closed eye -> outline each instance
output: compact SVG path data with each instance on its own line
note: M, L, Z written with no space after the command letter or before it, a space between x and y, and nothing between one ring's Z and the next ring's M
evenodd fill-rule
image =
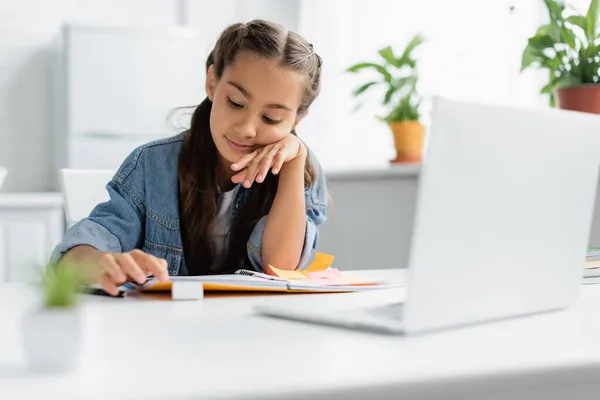
M263 121L268 124L275 125L273 124L277 124L281 122L280 120L274 120L266 116L263 116Z
M243 108L243 105L240 104L233 101L229 98L227 98L227 101L231 108L235 109L239 109Z

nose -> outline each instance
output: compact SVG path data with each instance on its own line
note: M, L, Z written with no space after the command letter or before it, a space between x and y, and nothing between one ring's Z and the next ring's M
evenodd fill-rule
M236 124L234 128L237 134L241 137L247 139L251 139L256 137L256 126L253 117L250 115L246 115L239 119Z

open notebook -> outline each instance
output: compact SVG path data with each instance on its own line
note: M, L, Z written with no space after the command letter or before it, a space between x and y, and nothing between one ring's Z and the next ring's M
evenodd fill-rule
M192 276L172 276L169 282L159 282L154 278L149 278L147 282L142 285L132 284L127 284L129 289L144 291L169 291L180 282L185 282L187 287L193 282L200 284L205 292L210 291L242 291L265 292L290 292L325 293L363 291L393 287L389 284L344 273L331 267L334 257L323 253L317 253L314 262L304 271L290 271L282 270L272 267L273 275L247 270L239 270L232 274Z

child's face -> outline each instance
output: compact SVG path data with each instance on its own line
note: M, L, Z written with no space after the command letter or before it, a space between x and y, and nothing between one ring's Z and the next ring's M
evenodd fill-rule
M289 135L299 121L297 113L304 90L304 80L302 74L278 65L278 61L269 60L249 53L242 53L237 56L235 63L226 68L221 79L217 80L213 66L210 67L207 75L206 90L213 103L210 119L210 126L213 139L218 151L223 159L230 164L240 159L244 154L249 153L262 146L274 143Z

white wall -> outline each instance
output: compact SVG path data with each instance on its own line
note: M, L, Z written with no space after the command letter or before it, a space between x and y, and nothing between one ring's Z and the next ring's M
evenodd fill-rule
M49 52L62 24L67 23L145 27L164 27L186 24L198 28L215 38L225 25L235 21L261 17L273 19L294 29L297 25L298 0L285 1L271 0L223 0L215 1L193 0L22 0L0 2L0 165L8 168L9 172L2 192L44 191L50 189L56 171L50 168L51 156L51 118L50 114L51 84L49 73L50 61ZM202 66L198 66L199 73L203 73Z
M10 171L2 191L47 191L56 172L50 168L50 101L48 49L63 23L164 27L175 25L188 25L201 30L214 40L225 24L260 17L272 19L304 34L324 58L323 93L298 131L314 149L327 168L352 166L383 165L393 156L391 136L386 125L377 122L373 116L378 110L376 102L357 113L350 112L355 103L348 93L365 78L340 73L352 63L375 58L379 47L390 44L401 48L416 31L422 31L428 40L420 52L423 90L425 95L442 94L469 99L528 105L539 102L537 91L540 84L534 72L519 73L520 57L526 38L533 33L538 25L542 0L458 0L451 2L444 0L325 0L226 0L212 1L190 0L24 0L0 2L0 166L7 166Z
M573 7L576 11L576 13L581 15L585 15L588 9L590 4L590 0L567 0L566 2L567 6Z
M212 1L184 0L184 10L185 8L183 23L193 26L197 28L201 28L207 32L212 33L215 39L224 26L231 23L247 21L256 18L261 18L271 20L282 24L288 29L294 31L298 30L298 13L301 0L228 0Z
M538 93L541 86L534 71L520 73L521 55L529 36L534 34L539 23L542 0L419 0L371 0L367 3L360 0L304 0L301 18L300 32L315 42L315 49L324 57L324 85L322 94L299 132L307 135L307 140L323 158L327 168L386 165L394 155L392 139L388 126L375 120L375 114L381 114L380 106L384 91L372 96L360 111L352 112L357 100L350 96L351 91L369 80L370 75L342 73L352 64L365 61L379 62L378 49L391 44L396 51L402 51L410 39L419 31L425 38L425 43L414 53L420 65L420 91L426 99L423 109L422 122L428 123L431 96L443 95L459 99L524 106L541 105Z
M50 144L49 86L50 82L48 71L49 66L48 47L58 33L61 25L66 22L148 26L166 26L176 23L177 2L173 0L105 0L101 1L83 0L23 0L0 2L0 164L9 169L3 191L43 191L47 189L49 176L55 172L49 170Z

